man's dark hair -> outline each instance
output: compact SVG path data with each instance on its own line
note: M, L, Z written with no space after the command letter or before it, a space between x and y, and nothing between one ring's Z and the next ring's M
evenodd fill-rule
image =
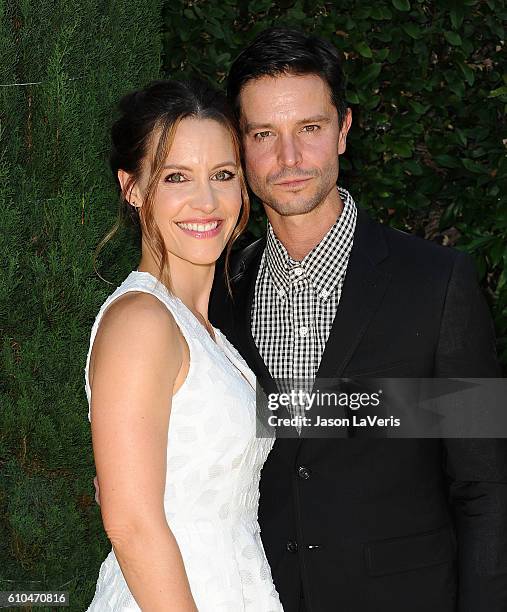
M342 70L340 54L332 44L314 35L310 35L296 29L283 27L274 27L262 31L235 59L230 70L227 83L227 94L238 116L240 115L239 98L242 88L251 80L266 76L276 76L284 74L304 75L313 74L320 76L327 84L330 90L332 103L337 109L340 128L345 118L347 107L345 96L345 78Z

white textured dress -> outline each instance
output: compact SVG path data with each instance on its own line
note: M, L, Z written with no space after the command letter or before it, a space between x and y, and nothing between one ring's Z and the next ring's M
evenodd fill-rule
M271 575L262 544L257 520L260 472L274 441L270 438L256 438L255 377L239 354L220 331L215 328L216 344L187 307L149 273L133 271L103 304L93 325L85 373L85 384L89 407L91 395L88 372L91 351L98 327L105 310L119 296L132 291L146 292L156 296L171 312L189 346L190 366L186 380L173 397L168 435L167 466L164 506L168 523L179 545L193 596L199 612L283 612ZM132 612L140 610L127 585L112 549L100 568L95 594L88 612Z

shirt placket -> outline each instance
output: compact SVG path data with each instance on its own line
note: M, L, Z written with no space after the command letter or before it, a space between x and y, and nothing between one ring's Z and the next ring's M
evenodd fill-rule
M290 276L292 295L292 313L294 336L294 353L292 377L294 390L298 391L311 392L311 375L308 358L311 352L312 335L313 331L310 318L311 306L310 283L302 267L297 267L289 271ZM301 417L305 416L305 407L297 404L293 411L295 416Z

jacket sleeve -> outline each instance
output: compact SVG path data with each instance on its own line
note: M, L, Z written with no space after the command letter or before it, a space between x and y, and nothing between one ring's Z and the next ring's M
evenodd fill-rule
M448 476L450 500L454 511L457 545L458 579L458 599L457 612L507 612L507 439L445 439L444 443L446 472ZM441 322L440 332L435 361L435 377L479 378L500 377L501 373L496 354L493 325L487 305L478 283L472 257L458 252L449 282Z

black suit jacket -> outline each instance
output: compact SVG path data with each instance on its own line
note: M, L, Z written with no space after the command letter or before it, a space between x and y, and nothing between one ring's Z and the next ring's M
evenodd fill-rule
M262 472L259 518L263 543L285 612L298 612L302 588L307 612L507 612L507 440L368 439L346 437L342 439L277 439ZM469 256L378 224L359 209L354 241L340 303L318 372L319 377L370 375L378 377L500 377L490 314L477 283L473 262ZM210 306L211 321L226 334L255 372L267 393L277 391L251 335L250 316L256 278L265 242L261 239L240 252L232 265L232 300L224 286L222 273L218 271Z

